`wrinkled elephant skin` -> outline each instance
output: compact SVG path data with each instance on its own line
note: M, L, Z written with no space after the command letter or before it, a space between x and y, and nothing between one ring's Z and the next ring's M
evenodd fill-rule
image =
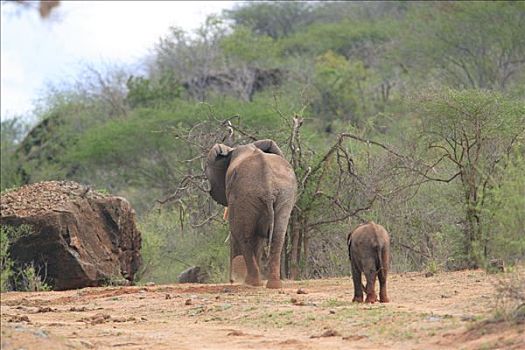
M377 276L380 286L380 302L384 303L389 302L386 285L387 281L387 275L389 264L389 258L390 242L388 233L382 226L371 222L358 226L347 238L350 262L351 260L352 275L354 287L354 302L363 302L363 289L365 290L367 303L373 303L377 301L377 297L375 291L375 281ZM366 280L366 286L362 286L361 277L363 272Z
M261 263L262 248L265 241L270 244L268 263L268 288L280 288L282 284L280 278L280 260L289 218L295 201L296 186L296 178L293 170L274 141L270 140L261 140L253 143L232 148L222 144L216 144L209 150L206 167L206 175L211 185L210 194L214 200L220 204L229 207L227 215L231 232L232 258L239 254L243 255L247 270L245 283L254 286L262 286L260 269Z

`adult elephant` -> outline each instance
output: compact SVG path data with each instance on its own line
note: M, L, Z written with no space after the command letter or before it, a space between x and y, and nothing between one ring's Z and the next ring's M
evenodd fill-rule
M267 288L281 288L282 284L280 278L280 261L289 217L295 202L296 184L296 178L292 168L275 142L271 140L260 140L253 143L239 146L232 148L222 144L216 144L209 150L205 172L211 186L210 193L213 199L220 204L228 207L228 218L231 234L232 253L239 252L243 255L246 265L247 271L245 283L254 286L261 286L260 262L264 243L267 239L269 246L268 271Z

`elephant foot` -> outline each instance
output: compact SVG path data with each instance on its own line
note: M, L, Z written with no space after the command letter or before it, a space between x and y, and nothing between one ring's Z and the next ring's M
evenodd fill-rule
M369 296L368 294L365 302L368 303L375 303L377 300L377 296L374 294L369 294Z
M359 296L361 297L354 297L352 301L352 302L361 303L363 302L363 296Z
M268 280L267 285L266 283L266 288L274 289L278 289L282 288L282 284L281 280Z
M245 284L256 287L262 286L263 284L260 278L250 278L248 275L245 280Z
M383 297L385 298L380 298L380 303L386 303L390 302L390 301L388 297Z

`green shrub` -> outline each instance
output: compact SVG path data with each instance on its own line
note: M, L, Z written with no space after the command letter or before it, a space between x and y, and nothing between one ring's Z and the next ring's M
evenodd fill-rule
M52 289L45 281L47 273L47 269L45 266L43 270L32 262L14 273L13 280L14 278L14 289L20 291L33 292L44 291L48 291Z
M9 281L13 274L13 261L10 259L8 251L9 249L9 241L7 232L4 228L4 226L1 226L0 231L0 291L3 292L7 291L9 286Z
M498 298L496 301L495 316L496 319L502 319L506 321L525 322L525 266L521 265L517 265L511 272L506 273L500 277L496 287Z
M0 286L2 293L9 290L26 291L44 291L52 289L45 282L47 271L46 267L37 266L34 262L21 266L17 265L9 256L9 249L10 245L21 237L30 234L33 228L29 225L22 225L15 227L3 224L0 228Z
M227 225L215 223L208 225L207 229L195 229L181 225L179 214L169 210L161 212L151 212L140 220L139 225L142 235L142 248L143 266L138 276L139 282L173 283L177 281L177 277L182 271L191 266L199 266L206 271L210 278L210 282L223 282L227 280L229 261L229 243L225 241L228 234Z

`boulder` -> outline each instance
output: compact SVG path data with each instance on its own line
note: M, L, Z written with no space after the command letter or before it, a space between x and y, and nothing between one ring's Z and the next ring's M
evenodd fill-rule
M205 283L208 281L209 277L207 273L202 269L198 266L192 266L180 273L178 277L178 282L181 283Z
M135 224L135 213L128 201L123 198L99 193L77 183L68 181L48 181L21 187L15 190L2 194L1 199L0 224L15 227L25 226L22 234L10 238L9 254L17 266L21 267L31 263L37 267L45 281L56 290L61 290L103 285L111 281L126 280L132 282L141 263L141 236Z

